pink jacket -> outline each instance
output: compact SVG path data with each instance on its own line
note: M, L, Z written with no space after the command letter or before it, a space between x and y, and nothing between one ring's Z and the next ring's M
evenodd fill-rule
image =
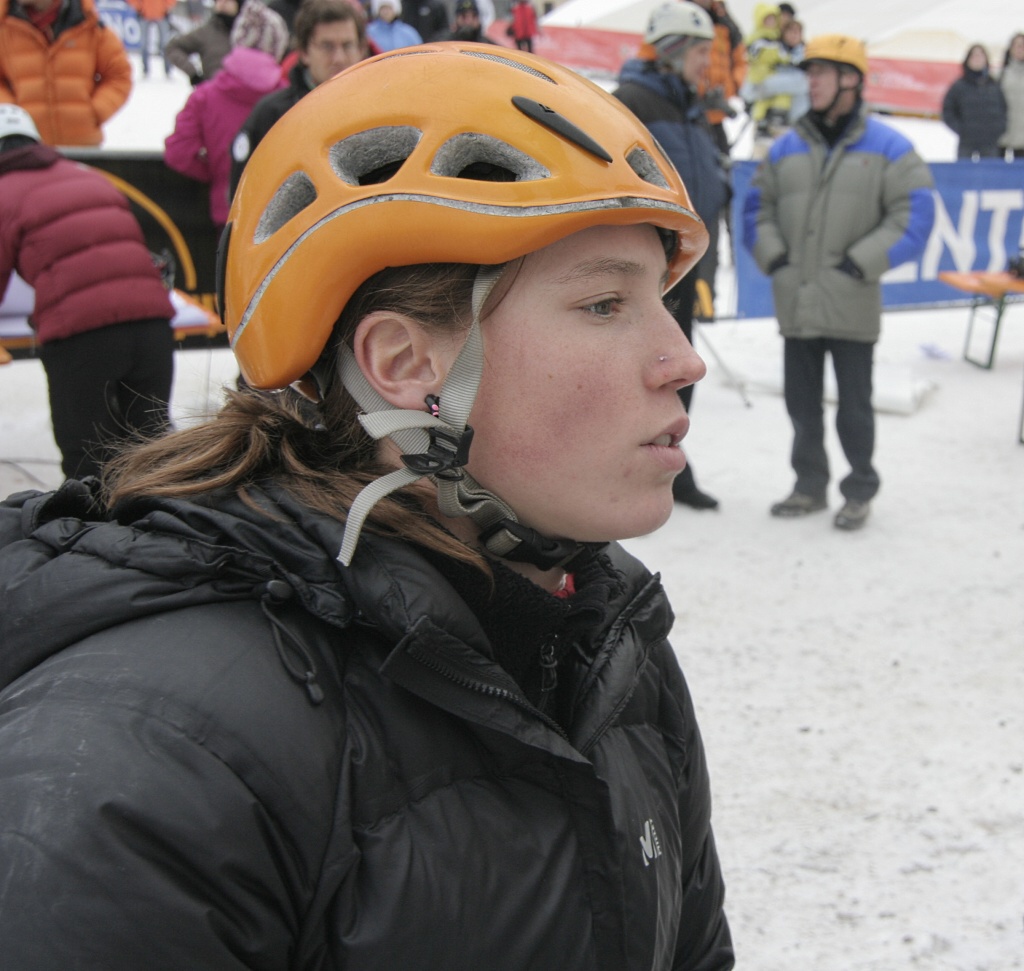
M177 116L174 131L165 141L165 163L171 168L187 176L210 184L210 216L218 228L226 223L230 204L229 192L231 161L231 146L239 130L254 106L263 96L284 85L279 66L270 54L248 48L235 48L226 55L218 72L212 79L197 86Z

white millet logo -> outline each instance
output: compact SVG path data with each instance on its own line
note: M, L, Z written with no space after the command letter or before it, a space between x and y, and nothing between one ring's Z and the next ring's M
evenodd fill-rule
M660 843L653 819L649 819L645 822L643 835L638 838L642 847L643 861L645 867L649 866L650 862L654 860L662 854Z

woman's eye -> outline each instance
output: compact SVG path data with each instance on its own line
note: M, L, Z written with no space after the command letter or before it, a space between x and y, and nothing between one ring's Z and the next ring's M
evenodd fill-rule
M613 298L609 298L587 305L584 309L595 316L602 317L610 317L615 313L621 301Z

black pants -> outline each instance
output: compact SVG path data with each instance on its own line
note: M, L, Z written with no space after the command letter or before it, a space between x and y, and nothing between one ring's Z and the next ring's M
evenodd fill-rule
M668 295L666 303L673 308L672 313L688 341L693 344L694 303L696 295L697 270L693 269ZM682 472L674 479L673 492L677 495L683 495L696 488L693 470L687 452L687 464ZM696 385L691 384L676 392L689 414Z
M871 402L872 392L873 344L846 340L819 338L815 339L786 339L784 351L785 402L794 430L791 460L796 476L796 490L809 496L824 496L829 479L829 469L824 440L824 366L826 353L831 355L838 389L837 434L852 471L840 482L840 490L844 498L863 501L872 499L879 489L880 479L872 464L875 433L874 413Z
M168 320L124 322L41 345L39 354L47 376L54 437L62 455L62 471L68 479L97 474L119 439L134 433L154 436L169 427L169 403L173 373L173 335Z
M718 252L720 233L720 217L704 225L709 233L709 245L694 271L699 279L705 282L710 292L713 302L716 298L716 281L719 258Z

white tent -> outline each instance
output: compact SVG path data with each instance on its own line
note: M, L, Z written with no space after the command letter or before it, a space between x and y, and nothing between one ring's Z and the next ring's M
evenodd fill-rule
M961 63L964 58L968 47L975 43L982 43L988 52L993 70L997 72L1005 53L1005 45L969 38L955 30L916 29L908 27L877 41L871 42L868 49L871 57L880 58Z
M630 33L641 33L650 11L661 4L665 0L569 0L542 17L541 26L574 27L583 27Z

